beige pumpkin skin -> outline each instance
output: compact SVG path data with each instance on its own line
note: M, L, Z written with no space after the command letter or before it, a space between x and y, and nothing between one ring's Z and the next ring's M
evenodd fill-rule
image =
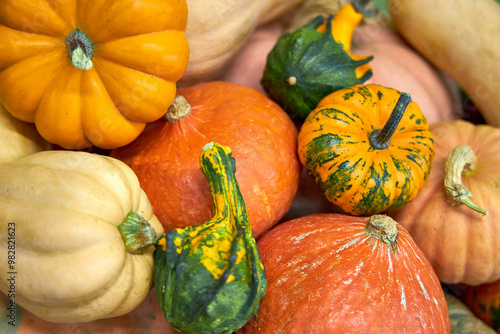
M500 279L500 243L498 239L500 235L500 168L500 129L487 125L477 125L461 120L432 124L430 129L434 136L435 144L435 155L432 162L431 171L425 185L414 200L401 209L389 214L408 230L431 263L441 282L451 284L479 285ZM444 185L444 165L450 151L458 145L468 145L476 156L476 167L470 175L462 175L461 182L472 194L471 201L488 212L487 216L481 214L464 205L453 206L448 203Z
M41 151L51 149L52 145L43 139L39 134L33 124L27 123L14 118L0 103L0 164L14 159Z
M64 151L44 151L0 165L0 229L0 253L5 255L0 261L0 290L9 295L10 284L7 280L10 272L15 271L15 300L17 304L41 318L53 322L85 322L122 315L136 308L146 297L151 289L153 280L153 246L140 256L126 253L123 239L117 227L123 222L131 210L136 212L150 223L158 235L164 232L162 226L152 212L152 208L135 175L125 164L113 158L84 152ZM10 269L8 259L9 235L15 238L15 260Z
M246 43L256 27L271 21L296 7L303 0L187 0L189 14L187 27L185 33L190 46L190 56L187 68L179 84L185 86L192 85L196 83L214 80L227 66Z

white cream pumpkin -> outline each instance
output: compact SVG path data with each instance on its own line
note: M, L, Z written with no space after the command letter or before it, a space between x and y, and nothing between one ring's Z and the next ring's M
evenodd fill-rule
M41 318L53 322L84 322L121 315L129 312L141 304L152 288L153 276L153 247L149 247L143 254L132 254L126 251L123 237L118 228L132 211L143 217L154 229L158 237L163 231L162 226L154 215L149 201L139 184L137 177L127 165L113 158L84 152L66 151L44 151L14 160L0 165L0 251L0 290L8 295L14 287L16 303ZM12 255L13 262L9 263L7 257ZM16 278L9 282L10 275Z

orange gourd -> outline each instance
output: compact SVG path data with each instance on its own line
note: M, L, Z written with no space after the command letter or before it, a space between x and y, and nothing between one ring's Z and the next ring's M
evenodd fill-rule
M471 285L479 285L500 279L500 243L497 238L500 234L499 214L500 188L500 129L485 125L477 125L461 120L434 124L430 128L435 140L435 156L432 162L431 171L426 183L412 203L390 214L407 229L428 258L442 282L452 284L461 283ZM471 206L460 204L460 200Z
M238 334L265 333L310 334L341 333L450 333L450 325L446 301L442 288L431 266L405 229L387 216L358 217L339 214L315 214L281 223L268 232L257 241L258 250L266 272L268 286L256 316L240 330Z
M289 208L298 186L300 165L296 151L297 139L297 129L284 111L262 93L238 84L222 82L208 82L178 89L179 98L164 118L153 123L131 144L111 151L111 155L127 163L137 175L154 208L154 212L167 231L174 228L201 224L213 217L213 205L209 186L198 166L199 153L206 143L214 142L231 147L237 164L236 176L247 208L254 236L257 238L280 220Z
M189 47L184 32L187 22L187 6L185 0L173 0L168 2L156 0L122 0L113 2L95 1L59 1L54 3L46 1L25 2L10 0L0 2L0 51L0 101L11 114L24 121L34 123L42 136L50 142L68 149L82 149L93 145L107 149L122 146L131 142L142 132L146 124L160 118L174 99L177 82L186 70L189 54Z

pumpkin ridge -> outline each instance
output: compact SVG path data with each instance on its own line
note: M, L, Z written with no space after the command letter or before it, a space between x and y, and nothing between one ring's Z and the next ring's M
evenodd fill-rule
M46 89L51 84L57 75L63 71L60 65L64 57L61 50L44 52L30 57L13 64L0 72L0 101L9 112L15 117L21 120L32 123L34 122L34 113L30 113L25 109L38 108L43 94L44 88L30 89L30 87L34 81L39 85L43 85ZM28 103L19 106L15 103L11 103L13 99L28 99ZM36 72L27 72L22 67L28 67L37 70ZM39 66L44 63L50 65L41 67ZM14 96L13 91L18 91ZM43 73L43 79L39 76ZM24 82L19 79L24 78ZM26 79L34 78L30 81ZM34 66L35 62L38 66ZM33 78L33 74L37 75ZM8 92L8 96L4 95Z
M164 115L171 102L167 97L171 95L171 91L175 91L175 86L168 81L160 77L155 77L148 73L127 67L106 59L102 58L94 60L94 67L106 91L121 114L130 121L140 123L150 123L156 121ZM123 74L130 74L126 77L122 77L120 81L113 73L119 71ZM132 83L137 89L130 88L125 85L125 80ZM149 100L147 106L142 102L145 99ZM156 92L150 94L153 90ZM142 76L135 76L139 74Z

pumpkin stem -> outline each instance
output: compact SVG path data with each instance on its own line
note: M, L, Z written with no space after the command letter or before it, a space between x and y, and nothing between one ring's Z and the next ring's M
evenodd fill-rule
M382 129L377 129L372 132L369 137L369 141L372 147L376 149L386 149L389 147L389 143L392 136L398 127L401 120L407 107L412 101L411 95L405 92L401 93L391 114L388 120Z
M118 228L121 234L125 244L125 249L132 254L141 254L145 252L148 247L155 244L157 239L156 231L154 229L144 218L132 210L127 216L125 220Z
M399 231L396 223L391 217L384 215L374 215L370 217L370 218L365 231L369 236L376 238L387 244L387 245L392 252L395 253L397 249L397 238Z
M174 122L187 116L191 113L191 107L190 105L184 97L180 95L176 95L172 103L169 107L164 117L168 122Z
M92 42L84 32L76 28L66 39L65 43L73 64L76 68L84 70L89 70L93 65L91 59L94 54L94 45Z
M459 145L451 150L444 164L444 184L447 201L453 206L464 204L470 208L484 215L488 215L488 212L475 204L471 200L472 194L466 187L462 185L461 177L470 175L476 170L476 157L471 147L466 145Z

